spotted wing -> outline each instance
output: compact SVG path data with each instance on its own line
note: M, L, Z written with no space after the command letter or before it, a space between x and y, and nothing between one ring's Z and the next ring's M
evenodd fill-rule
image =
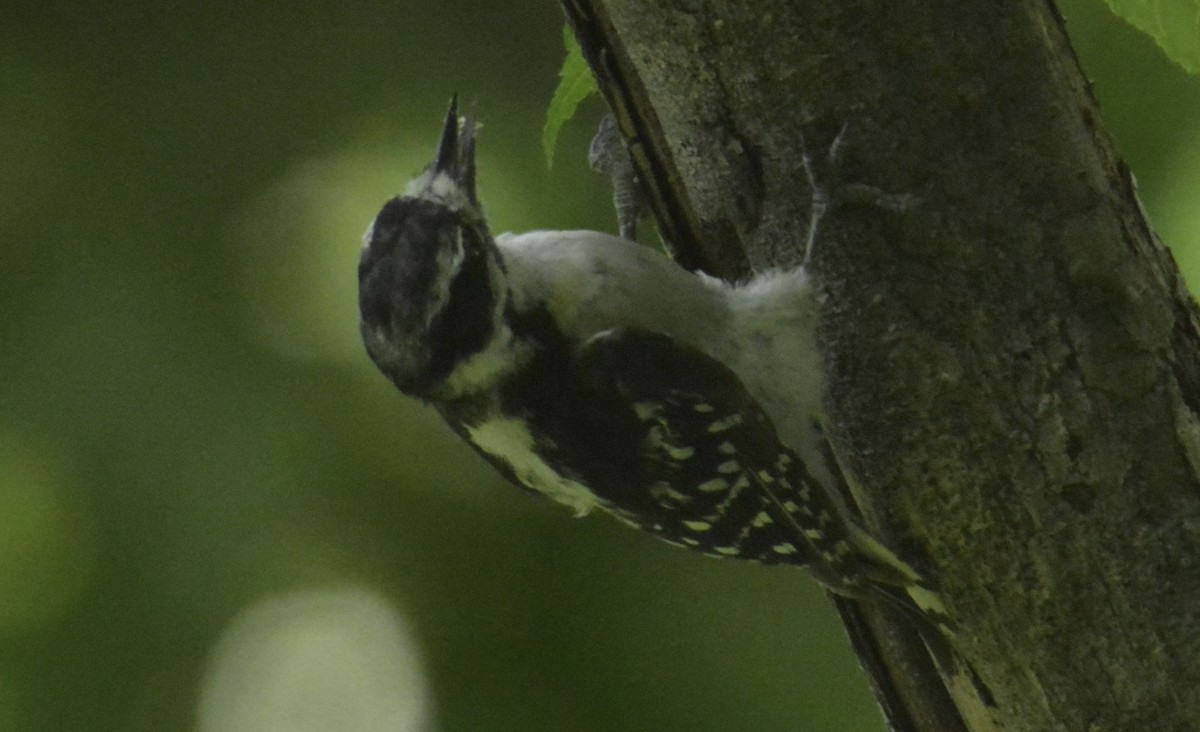
M857 580L856 558L834 507L795 453L781 443L772 422L731 370L707 354L660 334L621 328L599 334L587 342L580 355L581 368L594 389L611 395L635 415L640 434L638 484L627 489L636 495L625 501L614 495L614 505L639 505L638 523L664 539L704 553L775 563L806 565L823 582L846 593Z

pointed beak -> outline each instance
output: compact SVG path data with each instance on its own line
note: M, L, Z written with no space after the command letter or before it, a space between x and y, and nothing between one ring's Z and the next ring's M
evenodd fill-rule
M452 99L444 124L436 155L431 168L436 172L447 174L459 187L467 193L472 203L477 203L474 158L476 124L472 115L460 120L457 108L457 94Z

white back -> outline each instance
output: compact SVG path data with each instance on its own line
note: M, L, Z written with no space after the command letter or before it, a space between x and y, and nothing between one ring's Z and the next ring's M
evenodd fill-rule
M716 279L687 272L659 252L617 237L590 231L535 231L519 234L502 234L495 239L507 268L513 304L519 311L547 298L561 330L581 342L595 334L615 327L630 326L663 333L705 351L732 369L773 419L782 439L814 467L822 461L812 453L810 424L820 414L823 383L821 362L814 343L815 307L810 279L803 270L765 273L738 287Z

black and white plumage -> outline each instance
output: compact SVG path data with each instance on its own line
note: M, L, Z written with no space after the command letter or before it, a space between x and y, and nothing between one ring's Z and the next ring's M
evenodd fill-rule
M806 567L822 584L843 595L896 597L907 591L924 607L937 606L917 572L857 526L841 503L817 425L823 390L822 366L814 339L815 302L809 275L803 270L769 272L739 286L685 271L657 252L620 238L589 231L539 231L491 236L475 195L474 121L461 122L452 104L433 163L402 195L386 203L367 233L359 267L361 328L366 349L377 366L401 391L434 405L449 424L510 480L571 507L579 516L598 508L665 540L707 554Z

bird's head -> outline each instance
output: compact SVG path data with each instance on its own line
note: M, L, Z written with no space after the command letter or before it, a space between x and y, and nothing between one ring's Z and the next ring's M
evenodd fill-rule
M456 102L452 101L433 162L407 188L405 194L387 201L366 233L358 270L360 327L366 349L377 366L406 394L429 398L458 366L485 349L497 335L507 295L503 267L477 200L475 178L475 124L472 118L459 119Z

